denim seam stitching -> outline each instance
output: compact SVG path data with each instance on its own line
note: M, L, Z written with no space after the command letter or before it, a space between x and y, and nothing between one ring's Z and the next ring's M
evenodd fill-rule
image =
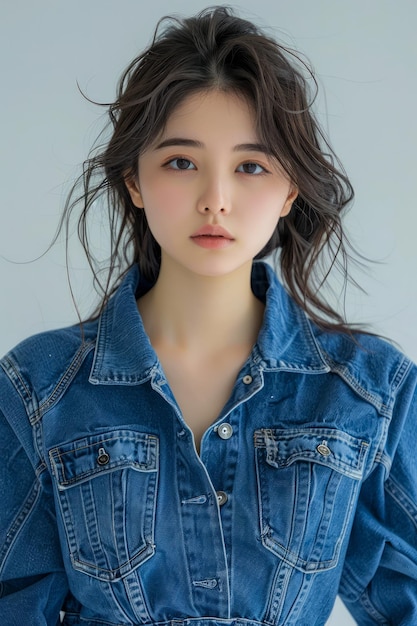
M94 347L94 343L90 342L82 345L76 353L72 361L69 366L65 371L46 400L40 403L39 407L35 414L29 415L32 425L35 425L52 406L56 403L77 374L84 360L88 354Z
M395 479L391 476L389 476L385 484L385 489L406 514L417 530L417 509L412 506L412 502L403 491L400 486Z
M6 540L0 553L0 571L4 568L11 550L16 539L34 507L40 495L40 484L38 480L35 480L32 485L22 505L16 515L6 535Z
M376 609L370 598L369 593L367 589L365 589L363 594L358 598L358 600L365 612L372 618L377 621L380 626L390 626L390 622L388 622L384 616Z
M393 378L392 385L392 390L397 391L401 384L405 379L407 375L409 370L411 369L413 364L411 360L407 358L403 358Z
M384 450L378 450L374 458L374 463L378 463L384 467L386 471L386 474L389 475L392 465L392 461L390 457L386 454L385 454ZM365 478L367 477L366 475Z
M10 356L5 356L0 364L2 367L6 375L15 388L22 400L25 405L29 404L32 397L29 388L26 384L20 372L18 367Z
M386 404L379 397L365 389L359 382L350 372L347 367L344 367L328 358L331 363L331 367L332 371L339 375L351 388L355 392L372 405L379 411L382 416L391 418L392 413L392 398L390 398L390 405Z

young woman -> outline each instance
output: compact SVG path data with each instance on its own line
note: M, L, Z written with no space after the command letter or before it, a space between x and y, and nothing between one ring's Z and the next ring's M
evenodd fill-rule
M112 235L111 263L99 312L81 325L36 336L22 343L2 359L0 371L0 434L2 506L0 512L0 612L2 626L58 624L96 626L183 623L199 626L264 625L324 625L338 592L361 625L417 624L417 559L416 366L386 342L350 328L320 295L322 256L334 263L347 260L340 214L353 195L350 183L324 139L311 111L303 72L294 55L225 8L214 8L189 19L172 21L123 75L116 101L109 108L114 130L108 145L86 161L81 198L71 194L64 219L82 202L79 229L89 258L87 219L101 194L107 197ZM281 284L271 266L260 260L278 250Z

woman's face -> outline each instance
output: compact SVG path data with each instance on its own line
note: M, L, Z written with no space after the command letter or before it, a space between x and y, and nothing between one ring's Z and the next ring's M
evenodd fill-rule
M150 230L161 248L162 269L173 263L189 272L212 277L232 272L251 262L269 240L278 223L279 218L289 212L298 192L277 162L259 142L255 128L254 116L245 99L234 94L214 90L191 95L171 114L161 135L139 158L137 176L125 180L133 202L141 210L145 211Z

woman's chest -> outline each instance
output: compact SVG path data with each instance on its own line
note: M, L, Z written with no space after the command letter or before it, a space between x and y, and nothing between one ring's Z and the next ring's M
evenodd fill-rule
M108 428L52 450L59 522L70 551L65 558L75 587L88 577L92 587L80 586L79 597L83 605L91 605L90 592L106 595L110 580L115 597L114 614L127 613L133 622L141 616L146 622L170 620L184 614L189 616L214 615L225 620L231 609L234 615L278 625L306 623L302 605L312 610L327 606L327 595L336 595L343 550L349 534L372 437L367 438L352 428L352 413L349 407L318 400L318 393L298 399L297 388L302 390L301 380L293 387L286 376L282 378L282 387L250 378L247 370L245 384L239 375L235 391L242 394L242 401L230 404L225 418L230 436L223 438L220 429L207 427L199 461L192 446L191 434L159 392L152 396L155 410L149 420L133 426L132 414L146 411L147 395L139 389L130 407L129 427ZM128 404L121 392L117 404L120 420L126 419ZM363 424L368 414L363 404L357 403L355 420ZM194 378L198 395L209 391ZM161 602L161 571L164 579L163 598ZM132 599L139 588L142 594ZM311 582L314 573L318 584Z

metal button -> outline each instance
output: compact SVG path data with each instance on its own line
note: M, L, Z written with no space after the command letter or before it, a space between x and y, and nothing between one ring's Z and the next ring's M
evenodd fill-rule
M242 380L244 384L249 385L253 380L252 376L248 375L245 375Z
M322 443L318 445L316 449L319 454L326 457L330 455L331 453L331 451L329 447L327 446L327 442L323 441Z
M222 506L227 502L228 498L227 494L223 491L217 491L216 493L219 506Z
M223 423L218 426L217 431L217 435L218 433L219 437L225 440L229 439L232 436L233 432L233 427L228 423Z
M109 455L103 447L101 447L98 452L97 463L100 465L104 465L108 464L110 460L110 456Z

